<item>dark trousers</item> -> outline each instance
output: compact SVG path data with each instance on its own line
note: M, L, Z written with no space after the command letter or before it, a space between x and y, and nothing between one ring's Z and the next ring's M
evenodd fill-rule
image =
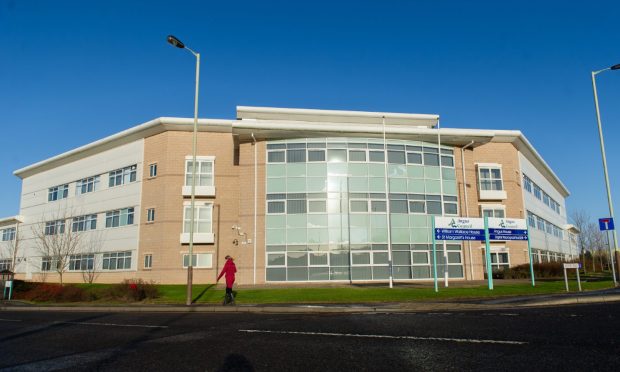
M232 295L232 287L228 288L230 287L226 287L226 292L227 296L228 294Z

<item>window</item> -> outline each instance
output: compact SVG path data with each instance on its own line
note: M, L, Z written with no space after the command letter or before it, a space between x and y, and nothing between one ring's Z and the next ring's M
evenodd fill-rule
M212 214L213 204L205 204L203 205L195 205L194 216L194 233L212 233ZM183 233L190 233L191 215L191 206L187 204L184 208L184 220Z
M126 167L109 172L109 187L113 187L129 183L136 181L136 175L137 165L132 165L127 167Z
M531 193L533 185L532 186L532 182L524 173L523 178L523 185L524 189Z
M65 231L65 221L63 220L55 220L57 221L46 222L44 231L45 235L52 235L63 234Z
M102 270L123 270L131 268L131 261L132 251L125 251L123 252L112 252L103 254Z
M503 191L501 168L495 167L490 167L480 166L478 170L479 170L479 174L480 190L484 190Z
M48 271L57 270L59 267L59 262L55 259L50 258L52 257L43 257L42 260L41 267L41 271Z
M48 201L54 201L66 198L68 197L68 184L57 186L48 189Z
M151 269L152 267L152 254L145 254L144 259L144 268L147 269Z
M537 199L542 200L542 192L541 188L538 185L534 184L533 183L533 187L534 195Z
M550 199L549 195L547 193L543 192L543 203L549 207L551 208Z
M157 175L157 163L154 163L149 165L149 177L152 178L156 177Z
M351 200L350 203L350 211L353 213L357 212L361 212L363 213L368 212L368 201L366 200Z
M527 213L528 225L533 228L536 228L536 216L532 213L528 211Z
M444 201L444 210L445 214L452 215L458 215L458 211L457 198L456 196L445 196L443 197Z
M324 162L326 158L325 154L325 150L308 150L308 162Z
M15 240L16 236L16 228L14 227L10 228L4 229L0 232L2 232L2 236L1 237L2 241L10 241Z
M94 176L92 177L88 177L77 181L76 184L76 195L79 195L88 193L96 191L98 187L99 180L99 176Z
M497 218L505 218L505 211L503 207L495 206L483 206L485 205L481 206L482 213L482 217Z
M267 204L267 213L272 214L281 214L285 213L285 202L283 201L269 201Z
M97 215L93 213L92 215L88 215L76 217L73 218L72 225L72 231L75 232L94 230L96 229Z
M80 254L78 255L71 255L69 258L69 271L79 271L94 270L94 254Z
M11 266L11 259L0 259L0 271L10 270Z
M509 258L509 253L500 251L495 252L491 249L491 266L493 271L497 271L507 269L510 267Z
M324 200L309 200L308 203L308 213L325 213L326 211L326 201Z
M214 186L214 159L196 159L196 186ZM186 161L185 186L192 186L192 163L191 159Z
M106 212L106 228L116 227L130 225L134 224L134 207L128 208Z
M150 208L148 209L147 210L147 222L151 222L155 221L155 210L154 208Z
M538 216L536 216L537 220L537 228L542 231L545 231L545 220Z
M212 268L212 253L199 253L197 254L192 254L192 266L196 268ZM183 267L187 269L189 262L189 254L183 254Z

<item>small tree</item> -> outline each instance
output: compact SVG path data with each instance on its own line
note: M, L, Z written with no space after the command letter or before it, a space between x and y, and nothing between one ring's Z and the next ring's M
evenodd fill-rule
M96 280L100 273L98 270L100 255L102 248L104 240L104 233L101 231L93 231L88 233L88 238L84 238L82 241L82 254L93 255L92 266L87 264L82 272L84 282L91 284Z
M80 247L82 237L82 233L72 231L69 219L69 213L59 213L51 220L44 220L33 226L33 232L39 252L50 260L52 265L51 269L56 271L59 276L60 284L63 285L63 274L67 271L70 257L78 252Z

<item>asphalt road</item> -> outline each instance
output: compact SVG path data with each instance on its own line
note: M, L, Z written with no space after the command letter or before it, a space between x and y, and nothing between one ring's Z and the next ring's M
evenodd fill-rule
M616 370L620 364L620 303L512 310L391 314L312 314L294 315L237 313L224 314L206 313L92 313L70 312L0 312L0 370L34 371L49 370L121 370L278 371L317 371L514 370L560 370L569 371Z

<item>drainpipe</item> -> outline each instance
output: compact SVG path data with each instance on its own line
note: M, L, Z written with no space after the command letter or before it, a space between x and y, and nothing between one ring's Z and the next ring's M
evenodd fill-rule
M255 137L253 133L251 135L253 141L254 151L254 220L253 243L253 280L254 286L256 283L256 272L257 258L256 249L257 249L256 245L257 235L256 237L257 231L257 142Z
M461 157L462 173L464 193L465 205L465 211L466 217L469 217L468 204L467 188L465 168L464 150L474 144L473 140L468 144L461 148ZM473 280L474 275L473 272L472 249L471 245L471 241L468 241L469 258L470 268L470 280Z

